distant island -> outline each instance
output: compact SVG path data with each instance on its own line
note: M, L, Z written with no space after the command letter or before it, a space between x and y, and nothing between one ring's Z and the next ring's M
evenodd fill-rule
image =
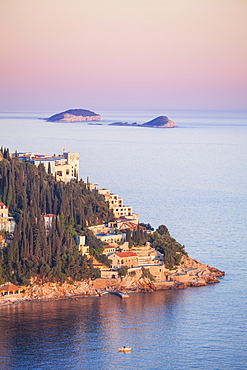
M89 110L83 109L71 109L66 111L53 115L45 120L48 122L64 122L68 123L73 122L82 122L86 121L90 122L97 121L101 121L102 119L100 115L96 113ZM120 121L111 123L108 125L115 126L123 126L140 127L163 128L169 128L178 127L177 124L165 116L158 116L152 120L142 124L139 124L135 122L133 123L124 122Z
M81 109L71 109L57 114L56 114L50 117L45 121L50 122L72 122L91 121L101 121L101 116L89 110Z
M126 126L143 127L162 128L169 128L178 127L176 123L169 119L165 116L159 116L152 120L142 124L133 123L123 122L115 122L108 125L119 126Z

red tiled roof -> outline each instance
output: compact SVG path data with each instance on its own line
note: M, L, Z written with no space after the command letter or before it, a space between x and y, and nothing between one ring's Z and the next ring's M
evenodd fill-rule
M17 291L22 288L13 284L10 285L7 285L0 288L0 291L11 291L9 292L15 291Z
M7 208L9 208L2 202L0 202L0 207L4 207L3 206Z
M137 254L133 252L129 251L128 252L124 252L116 253L117 256L121 258L126 257L137 257Z
M122 222L122 223L119 227L120 230L130 229L133 230L138 230L138 228L141 230L146 230L146 228L137 224L134 223L130 221L124 221L126 222Z

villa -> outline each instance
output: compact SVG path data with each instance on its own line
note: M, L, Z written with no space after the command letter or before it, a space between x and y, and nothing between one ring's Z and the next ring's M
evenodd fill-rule
M43 164L47 172L52 174L55 177L56 181L63 181L66 183L70 181L70 180L74 180L79 178L79 153L73 152L65 152L63 148L63 154L46 155L42 155L31 152L27 152L11 153L11 157L17 156L20 161L28 161L32 163L37 166Z

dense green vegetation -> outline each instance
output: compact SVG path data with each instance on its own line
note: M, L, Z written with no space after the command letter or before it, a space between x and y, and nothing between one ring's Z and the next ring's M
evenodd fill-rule
M13 235L2 232L9 240L8 246L0 249L0 284L5 281L10 281L14 283L28 284L32 277L39 277L42 281L51 280L63 281L69 278L76 280L99 276L99 270L92 267L92 259L88 259L80 254L76 242L76 235L86 235L86 242L90 249L90 255L109 267L111 263L106 256L102 255L104 243L97 239L87 227L93 225L101 224L113 219L113 215L103 197L96 192L90 191L82 180L68 183L57 182L51 174L46 172L43 165L37 167L28 162L20 162L17 157L10 158L9 149L3 148L0 151L0 201L7 205L10 213L14 218L16 225ZM186 253L183 246L171 237L166 226L162 225L154 232L150 224L140 224L135 231L126 230L126 239L132 247L144 244L148 241L159 251L164 255L164 261L167 267L172 267L180 262L182 255ZM52 223L49 229L45 229L44 214L53 214ZM126 272L123 267L122 276ZM144 225L147 231L142 230Z
M69 183L57 182L51 174L47 174L43 166L36 167L28 162L20 162L17 157L10 158L8 149L2 149L0 161L0 201L7 205L11 214L16 222L16 226L12 241L8 247L0 251L0 282L8 280L21 283L27 283L30 278L38 275L43 279L56 279L63 280L67 278L78 279L97 276L99 271L93 268L91 262L80 255L76 246L76 235L84 233L87 226L106 222L113 217L106 202L101 195L90 191L82 181ZM54 215L50 230L46 231L44 225L44 219L43 215L48 213ZM96 249L95 254L101 254L101 244L91 242L90 251Z
M150 239L148 240L152 243L153 247L163 254L164 254L164 264L165 262L167 268L171 268L175 265L179 265L181 259L183 255L187 255L186 250L185 252L185 247L179 243L173 238L171 236L166 226L164 225L160 225L156 231L154 233L150 234Z
M152 232L143 231L139 226L135 231L131 233L128 229L126 235L126 239L130 244L130 246L136 246L141 245L146 243L144 242L150 242L154 248L164 255L164 262L167 267L171 268L175 265L179 265L181 259L183 255L187 255L187 254L183 246L179 243L173 238L171 236L168 229L165 225L160 225L153 233L153 229L149 223L147 230ZM146 226L146 224L139 224L143 226Z

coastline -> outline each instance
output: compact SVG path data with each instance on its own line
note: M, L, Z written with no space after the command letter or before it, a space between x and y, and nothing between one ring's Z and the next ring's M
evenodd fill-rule
M140 292L153 292L157 290L178 289L184 289L190 287L198 287L221 282L219 278L225 275L225 272L219 270L199 262L188 257L175 271L173 269L167 276L167 280L163 281L149 279L140 275L132 276L129 275L113 279L101 278L76 282L56 283L47 282L43 284L40 282L33 281L24 293L0 296L0 307L30 301L40 302L63 299L76 299L84 297L99 297L110 291L118 291L130 294Z

